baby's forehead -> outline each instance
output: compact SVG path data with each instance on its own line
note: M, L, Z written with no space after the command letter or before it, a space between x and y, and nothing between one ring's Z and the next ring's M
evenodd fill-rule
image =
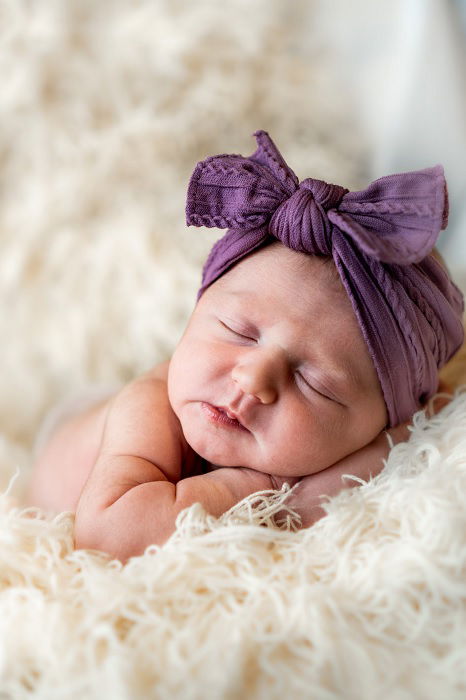
M350 299L344 288L332 259L314 256L290 250L280 244L271 246L244 259L216 281L205 293L216 311L231 314L239 313L244 320L248 320L253 324L262 324L267 327L280 325L290 334L301 338L301 344L311 343L316 344L318 338L322 346L344 345L361 347L363 353L367 352Z
M246 297L248 293L253 295L257 290L272 289L279 296L296 298L297 294L303 298L307 294L312 295L316 280L321 289L325 289L331 303L336 303L338 307L349 309L351 305L335 264L331 257L311 255L290 249L279 243L273 243L242 260L221 278L218 282L224 281L228 286L230 281L239 293L243 292Z

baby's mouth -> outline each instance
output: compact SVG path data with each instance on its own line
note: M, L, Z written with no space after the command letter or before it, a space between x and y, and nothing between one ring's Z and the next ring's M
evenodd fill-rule
M229 418L236 421L241 423L236 414L230 411L227 407L221 406L217 407L216 408L222 412Z
M230 411L227 407L221 406L216 406L202 401L201 406L210 419L225 426L247 431L247 429L241 422L237 416Z

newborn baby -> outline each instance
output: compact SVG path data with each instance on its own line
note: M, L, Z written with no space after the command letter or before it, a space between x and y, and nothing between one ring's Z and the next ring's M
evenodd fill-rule
M250 493L298 483L289 501L307 526L320 516L319 495L335 493L342 488L341 475L348 472L365 479L381 470L388 449L386 427L396 441L405 437L410 417L438 389L438 370L462 343L462 296L441 265L429 254L446 219L446 196L440 168L381 179L359 194L315 180L299 183L266 133L257 132L258 150L249 158L220 155L197 165L188 190L187 218L190 224L229 227L229 231L214 247L205 266L199 298L186 329L171 358L110 397L59 424L36 461L29 502L54 510L76 509L75 546L103 550L123 560L143 552L150 543L163 543L173 531L178 512L197 501L217 517ZM402 240L399 200L407 213L412 240Z

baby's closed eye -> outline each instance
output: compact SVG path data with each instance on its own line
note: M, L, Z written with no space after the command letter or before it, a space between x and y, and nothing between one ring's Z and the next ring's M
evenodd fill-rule
M252 327L230 319L224 319L226 320L219 319L221 326L230 334L243 339L250 341L257 342L258 338L257 331Z
M295 371L295 380L298 387L306 396L310 393L317 395L326 401L330 401L335 403L339 403L331 394L331 393L314 380L307 379L300 371Z

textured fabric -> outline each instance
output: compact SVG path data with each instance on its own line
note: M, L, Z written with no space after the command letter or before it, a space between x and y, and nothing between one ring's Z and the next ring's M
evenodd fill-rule
M442 166L382 177L357 193L313 178L299 182L266 132L258 130L255 134L258 146L253 156L223 155L210 157L197 164L188 187L186 213L187 225L228 228L227 232L214 246L205 264L200 294L234 264L259 247L276 240L297 251L332 257L351 302L379 377L391 426L407 420L437 389L439 368L456 352L463 340L463 296L442 266L429 254L448 219L448 197Z

